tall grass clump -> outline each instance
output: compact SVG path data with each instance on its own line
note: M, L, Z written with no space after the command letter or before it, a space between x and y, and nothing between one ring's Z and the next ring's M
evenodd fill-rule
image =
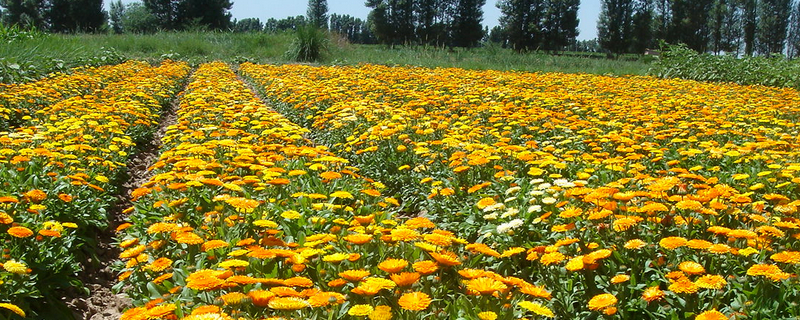
M287 53L287 58L299 62L313 62L321 60L324 54L328 49L329 38L326 32L318 28L311 26L299 26L295 34L295 37Z

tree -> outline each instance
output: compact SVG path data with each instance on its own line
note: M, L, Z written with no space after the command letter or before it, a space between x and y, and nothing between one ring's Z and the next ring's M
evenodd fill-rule
M106 21L106 13L103 9L103 0L49 0L46 7L45 14L50 30L54 32L95 32L100 30Z
M473 47L477 45L484 36L483 29L481 23L483 19L483 12L482 8L486 1L484 0L459 0L456 7L451 29L452 45L459 47Z
M787 40L787 56L791 59L796 57L800 51L800 2L797 2L792 8L790 21L788 29Z
M637 0L634 4L634 13L632 19L632 37L630 51L638 54L642 54L649 48L653 48L656 44L653 37L654 35L654 12L652 2L652 0Z
M672 25L670 34L668 40L673 43L684 43L690 48L699 52L703 52L707 51L709 41L709 18L713 3L713 0L674 0L672 10Z
M328 23L328 14L327 16L328 9L327 0L309 0L308 3L307 16L311 25L322 29L327 29Z
M167 30L174 30L178 28L178 7L180 3L178 0L143 0L143 4L156 19L160 28Z
M503 29L508 41L508 45L518 52L534 49L538 49L541 36L541 18L543 14L544 2L541 0L501 0L496 4L501 11L500 25Z
M779 54L783 52L792 4L790 0L760 0L758 8L757 45L759 53L769 56L777 53Z
M757 0L743 0L742 7L743 5L743 33L745 49L745 54L748 56L752 56L754 52L755 45L755 41L757 22Z
M147 33L152 33L157 31L159 27L159 22L156 18L143 3L135 2L127 5L124 10L121 19L121 25L123 33L134 33L138 34Z
M627 51L631 44L633 9L633 0L602 0L600 17L598 21L598 39L602 48L614 54L619 54Z
M380 43L391 45L396 44L408 44L413 42L417 39L415 36L415 29L414 0L367 0L366 6L372 8L368 18L368 24Z
M716 54L723 52L738 52L739 42L741 35L741 17L740 8L735 0L716 0L713 5L710 14L709 23L710 31L710 49Z
M0 0L0 6L4 7L5 9L3 16L3 23L7 25L17 25L23 28L33 28L40 29L44 28L45 24L44 10L46 6L45 0Z
M198 26L215 30L221 30L229 28L231 21L231 15L229 11L232 7L232 2L229 0L182 0L178 7L178 21L180 28L185 28L191 26Z
M580 4L580 0L549 0L546 5L542 23L542 32L541 47L547 50L556 51L561 50L574 42L578 34L578 25L579 21L577 17L578 9Z
M236 21L236 20L232 23L233 27L233 31L238 32L259 32L263 30L264 25L260 21L260 19L256 18L246 18L241 20Z
M119 34L123 32L122 25L122 19L124 12L125 7L121 0L120 0L110 2L109 20L111 24L113 33Z

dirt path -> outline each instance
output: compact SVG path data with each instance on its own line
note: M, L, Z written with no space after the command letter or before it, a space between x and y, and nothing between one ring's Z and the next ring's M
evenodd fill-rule
M119 319L124 310L132 306L131 301L124 293L114 294L111 287L117 283L116 273L112 269L112 264L118 259L120 251L118 246L114 245L116 228L125 222L124 210L132 206L130 192L140 186L151 178L152 174L148 169L151 165L157 161L160 153L161 141L168 127L176 123L179 96L174 99L169 107L165 109L160 119L157 130L146 144L137 146L137 151L129 160L127 164L127 178L121 186L116 205L109 211L109 227L98 235L97 255L100 261L87 261L84 272L79 276L90 291L88 296L78 292L63 300L73 312L75 319L84 320L115 320Z

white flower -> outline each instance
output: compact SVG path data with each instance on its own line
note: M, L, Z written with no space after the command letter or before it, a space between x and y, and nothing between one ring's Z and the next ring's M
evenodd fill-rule
M512 217L516 216L519 212L519 210L515 208L508 208L501 216L501 218L506 219L504 218Z
M498 233L507 233L512 230L522 225L524 220L520 219L514 219L514 220L504 223L500 225L496 228Z
M557 199L556 199L552 197L547 197L542 199L542 203L547 204L553 204L557 202Z
M511 202L517 200L517 197L510 197L506 199L502 202L506 203Z
M542 207L539 205L532 205L534 206L530 206L527 211L529 213L537 212L541 212L542 211Z
M483 211L486 212L491 212L499 210L506 208L505 207L504 203L495 203L484 208Z
M517 186L513 187L512 187L506 190L505 193L507 195L513 194L519 192L521 189L521 187Z
M548 183L543 183L538 186L537 187L538 190L544 190L548 189L552 187L552 184Z
M531 190L529 194L532 196L539 196L544 194L544 191L538 190L533 190L532 192Z
M560 187L565 188L571 188L576 186L575 183L571 182L566 179L556 179L554 182L554 184Z
M484 215L483 218L486 220L496 220L498 218L498 214L496 212L492 212L494 213Z

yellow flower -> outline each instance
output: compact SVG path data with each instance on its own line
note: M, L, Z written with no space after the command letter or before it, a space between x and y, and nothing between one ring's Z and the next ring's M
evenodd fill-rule
M392 318L392 314L391 310L392 310L390 306L382 305L374 308L374 311L369 315L369 319L372 320L391 320Z
M544 306L537 302L523 301L518 303L518 307L519 306L532 312L538 315L551 318L555 317L554 313L548 307Z
M281 217L282 217L289 220L294 220L300 218L301 214L298 212L294 210L288 210L281 213Z
M26 267L28 266L23 263L12 260L10 260L3 263L3 268L7 271L11 273L18 274L24 274L28 273L28 268Z
M9 303L0 303L0 308L4 308L7 309L24 318L26 315L24 311L19 307L13 304Z
M478 313L478 318L481 320L495 320L499 317L498 316L495 312L491 311L486 311Z
M374 310L372 306L364 304L353 305L348 311L348 314L352 316L366 316L370 315L373 311Z

